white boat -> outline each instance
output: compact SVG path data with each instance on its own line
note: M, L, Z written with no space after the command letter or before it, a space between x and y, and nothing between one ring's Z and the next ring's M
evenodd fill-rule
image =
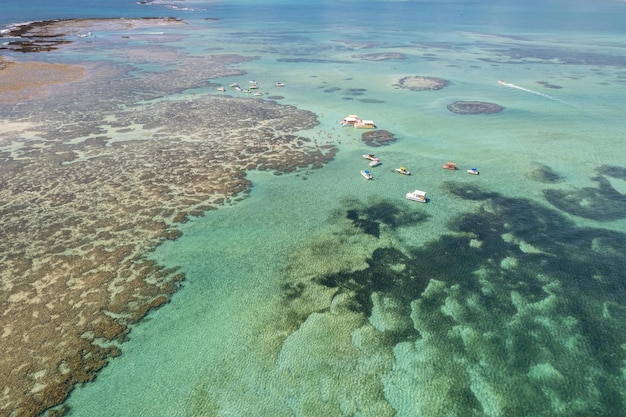
M261 96L264 94L260 92L256 92L252 94L255 96Z
M354 123L354 127L360 129L373 129L376 127L374 121L370 120L358 120Z
M223 87L219 87L218 86L217 91L221 92L225 92L225 88Z
M426 198L426 192L418 190L415 190L415 191L407 193L405 198L414 201L425 203L427 201Z
M375 158L370 161L369 166L373 167L377 166L381 164L381 160L379 158Z
M259 88L257 84L253 84L249 86L249 89L257 89Z
M276 85L274 86L279 87L284 87L284 83L280 82L278 82L274 84Z
M236 88L234 87L238 87L240 86L236 83L233 83L229 85L231 87Z
M233 87L236 89L234 90L241 91L242 91L241 87L237 86Z
M405 167L401 166L401 167L395 169L395 171L401 174L407 175L411 175L411 172Z
M250 80L249 83L251 85L256 85L257 83L258 82L254 80Z
M472 169L468 169L467 172L472 175L479 175L479 170L478 172L477 168L470 168Z
M365 178L369 180L371 180L373 177L369 170L361 170L361 175Z
M363 154L362 156L367 159L372 161L376 159L379 159L374 156L376 155L371 154Z
M349 115L345 117L344 117L341 123L342 126L354 126L359 120L357 115Z

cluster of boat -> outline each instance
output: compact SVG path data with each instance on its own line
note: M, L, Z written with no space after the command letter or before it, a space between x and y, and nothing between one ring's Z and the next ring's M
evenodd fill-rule
M238 83L233 83L228 86L234 89L234 90L242 92L246 94L252 93L251 89L252 90L258 90L259 88L257 81L251 80L249 84L247 89L243 89ZM275 83L275 87L283 87L285 83L279 82ZM224 92L227 90L223 87L219 87L216 89L220 92ZM264 94L258 91L253 93L254 96L261 96Z
M424 203L427 202L426 196L426 192L421 190L415 190L410 192L406 193L405 197L410 200ZM381 159L372 154L364 154L363 157L369 160L370 167L381 165ZM405 175L411 175L411 173L405 166L401 166L393 169L395 172ZM441 166L443 169L452 170L457 170L457 164L453 162L448 162ZM368 170L361 170L361 175L368 180L373 179L373 174ZM471 168L466 171L472 175L478 175L479 173L478 168Z
M457 164L453 162L446 162L442 167L443 169L452 170L457 170ZM467 173L473 175L479 175L479 172L477 168L473 167L471 168L466 170Z
M375 167L382 164L381 159L372 154L364 154L363 156L364 158L369 160L369 166L371 167ZM411 173L406 167L402 166L398 167L400 168L395 168L394 171L398 173L406 175L410 175ZM362 174L365 172L370 172L364 170L363 169ZM370 179L372 178L367 178Z

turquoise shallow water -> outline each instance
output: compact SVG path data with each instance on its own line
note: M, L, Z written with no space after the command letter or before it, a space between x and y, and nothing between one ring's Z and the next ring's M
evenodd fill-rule
M170 46L196 53L236 53L260 58L240 65L247 75L213 81L222 85L256 79L263 90L282 80L281 103L316 112L321 125L305 134L320 143L334 143L341 149L335 161L321 169L278 176L267 173L249 172L253 185L250 197L182 225L183 237L160 247L150 256L167 266L181 266L187 281L171 301L134 328L119 357L112 360L94 382L75 390L68 401L71 416L248 416L316 416L329 415L392 416L618 416L626 404L624 346L626 342L623 273L626 244L626 162L623 114L626 54L622 48L624 3L550 2L466 2L300 2L261 2L185 2L193 11L174 10L169 3L142 6L152 14L175 14L189 21L182 38ZM342 116L354 113L371 119L398 139L390 146L371 148L361 142L361 131L338 126ZM457 100L493 102L505 107L503 112L490 115L454 115L445 106ZM447 79L451 85L439 91L411 91L395 87L400 79L413 74ZM367 166L362 154L374 152L384 163L372 170L376 179L366 182L358 173ZM423 206L407 202L403 194L416 188L426 190L431 201ZM455 173L439 168L448 159L462 167ZM406 178L390 171L401 164L414 173ZM402 54L375 61L367 54ZM481 169L478 177L464 174L471 165ZM214 88L188 94L215 94ZM498 85L502 79L520 88ZM142 7L128 4L134 15Z

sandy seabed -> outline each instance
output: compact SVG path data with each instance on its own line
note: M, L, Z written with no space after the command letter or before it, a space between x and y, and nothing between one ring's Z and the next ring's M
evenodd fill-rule
M92 380L111 356L118 355L131 326L151 310L167 302L184 277L177 271L164 269L145 256L163 240L178 238L177 224L247 194L250 184L244 172L256 169L284 172L319 167L334 157L335 148L292 133L316 126L316 115L270 101L206 95L190 96L186 99L149 101L188 89L206 86L210 78L240 73L232 66L250 59L234 55L188 56L160 44L122 47L116 43L115 50L124 57L125 63L53 63L0 61L0 84L5 92L0 101L0 228L4 232L0 244L1 272L0 316L2 352L0 371L3 389L0 393L0 415L33 416L62 402L76 384ZM130 74L135 63L157 60L171 68L160 73L143 73L139 79ZM84 20L52 22L50 27L72 33L90 30ZM151 24L172 23L150 20ZM36 29L45 32L42 23Z

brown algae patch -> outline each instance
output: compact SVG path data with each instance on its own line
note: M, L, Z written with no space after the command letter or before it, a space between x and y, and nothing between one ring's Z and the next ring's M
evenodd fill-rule
M99 62L97 66L81 63L89 75L74 83L57 85L51 93L20 104L18 116L14 105L0 102L0 111L7 124L0 131L0 239L0 321L3 352L0 363L4 389L0 395L0 415L34 416L63 401L75 384L90 381L111 356L119 354L117 343L124 341L130 327L151 310L167 302L183 277L178 271L165 269L145 256L165 239L176 239L180 234L175 225L224 203L243 197L251 186L245 175L246 170L271 170L278 174L322 165L334 157L336 150L331 144L317 143L297 134L318 124L315 114L271 101L218 96L188 95L176 100L162 100L167 95L208 85L207 78L239 73L229 65L249 59L233 55L197 56L170 53L167 71L133 74L135 64L160 48L153 44L146 53L128 51L123 64Z
M400 88L407 89L414 91L434 90L438 90L443 88L449 85L449 81L439 78L434 77L418 76L409 76L401 79L394 85Z
M78 65L56 64L51 64L35 62L18 62L6 60L0 55L0 92L0 102L9 103L15 103L37 97L47 93L49 86L81 80L85 75L85 69Z

